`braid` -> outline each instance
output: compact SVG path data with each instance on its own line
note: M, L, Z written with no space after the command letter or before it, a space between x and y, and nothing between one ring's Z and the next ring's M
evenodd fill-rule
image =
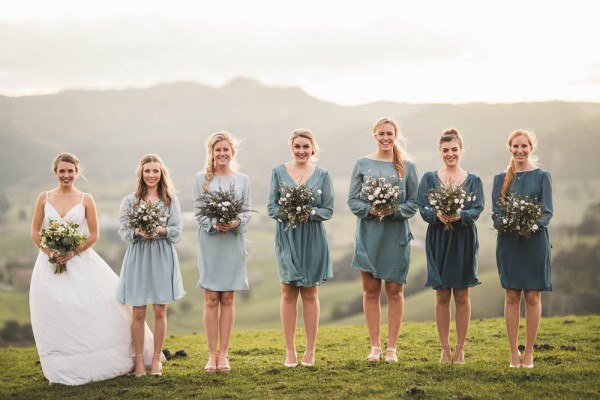
M402 162L402 153L400 149L396 143L394 143L393 148L393 161L394 167L398 174L400 178L404 177L406 173L405 167L404 166Z
M506 197L508 193L508 189L513 181L515 176L515 168L514 161L511 157L511 160L508 166L507 165L506 173L503 184L501 190L501 196L504 200Z
M204 184L203 185L203 191L208 192L209 185L214 176L214 169L215 171L214 164L214 160L212 160L211 165L206 167L204 172L205 174L206 180Z

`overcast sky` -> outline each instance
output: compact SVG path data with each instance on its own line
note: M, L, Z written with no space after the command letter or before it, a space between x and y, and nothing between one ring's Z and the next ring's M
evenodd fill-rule
M600 2L591 0L549 1L510 0L494 1L414 1L392 0L334 1L230 0L210 1L196 0L144 1L112 0L94 1L0 0L0 94L11 95L50 93L69 88L110 88L147 87L160 83L186 80L217 87L238 76L252 78L271 86L297 86L314 96L341 104L359 104L379 100L414 102L506 102L552 100L600 101Z

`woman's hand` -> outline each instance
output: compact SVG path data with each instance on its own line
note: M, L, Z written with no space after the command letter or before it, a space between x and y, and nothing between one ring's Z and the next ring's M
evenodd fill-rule
M451 216L444 214L440 211L438 210L436 214L437 218L444 224L449 224L453 222L457 221L461 219L461 217L459 213Z
M77 254L73 251L70 251L62 255L55 253L56 260L58 264L64 265L68 264L66 263L71 260Z
M235 220L231 222L231 223L227 225L218 223L214 225L214 227L217 231L221 233L225 233L232 229L239 227L241 223L240 220Z

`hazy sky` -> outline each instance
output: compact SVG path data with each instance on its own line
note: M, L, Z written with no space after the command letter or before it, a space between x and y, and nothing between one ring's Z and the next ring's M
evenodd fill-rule
M490 1L439 1L369 0L365 1L199 0L141 1L119 0L57 0L0 0L0 93L10 95L47 93L69 88L110 88L147 87L160 83L184 80L219 86L238 76L254 78L268 85L301 87L311 95L341 104L356 104L379 100L415 102L436 102L569 100L600 101L600 2L592 0L546 1L512 0Z

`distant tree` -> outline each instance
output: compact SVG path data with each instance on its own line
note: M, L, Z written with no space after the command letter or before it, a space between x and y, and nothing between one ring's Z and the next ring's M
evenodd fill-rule
M28 218L27 211L23 209L21 209L18 214L18 217L19 221L26 221Z
M8 198L4 192L0 192L0 222L4 222L8 211L10 208L10 203L8 199Z
M578 229L579 233L586 235L600 234L600 202L591 205L588 207L584 215L583 220Z

